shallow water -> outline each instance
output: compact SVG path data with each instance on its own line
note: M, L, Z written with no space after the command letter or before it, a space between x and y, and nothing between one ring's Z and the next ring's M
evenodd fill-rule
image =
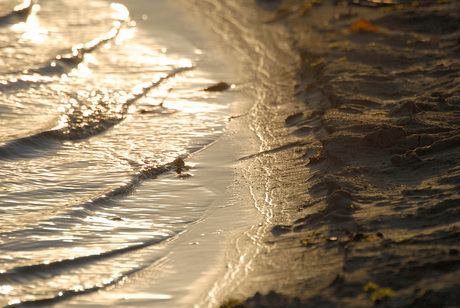
M215 141L223 131L234 99L231 93L211 93L200 90L230 76L224 64L215 59L198 32L194 32L184 23L170 23L177 17L175 10L162 1L150 1L144 9L135 2L125 1L127 6L100 0L80 2L68 0L44 0L20 7L16 6L22 1L1 1L0 6L0 47L2 54L0 62L0 186L0 305L50 304L103 289L116 284L166 258L169 252L163 247L173 239L180 238L185 230L204 217L214 194L199 183L188 181L195 171L183 168L177 172L171 162L180 157L185 159ZM150 300L165 299L165 295L157 296L149 295Z

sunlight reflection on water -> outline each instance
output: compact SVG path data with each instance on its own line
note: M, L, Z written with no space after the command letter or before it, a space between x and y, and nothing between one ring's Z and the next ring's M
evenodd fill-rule
M0 60L0 129L0 170L3 176L0 180L0 278L13 282L0 286L0 305L32 300L70 296L110 285L164 257L159 245L181 234L189 225L201 218L213 194L198 184L187 183L167 165L180 156L185 157L209 144L221 133L229 111L228 98L200 91L216 81L212 74L198 66L207 54L184 39L184 50L178 53L148 35L131 20L126 6L104 1L91 1L91 5L84 6L68 0L35 3L26 20L9 25L13 31L0 26L0 37L11 43L8 62ZM129 294L137 298L167 299L170 295L154 294ZM196 195L193 201L188 198L191 194ZM186 175L193 176L193 169ZM174 187L182 187L178 192Z

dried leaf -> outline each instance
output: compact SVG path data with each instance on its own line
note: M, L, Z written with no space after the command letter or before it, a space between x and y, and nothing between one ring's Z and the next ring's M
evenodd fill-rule
M371 296L371 299L373 303L378 303L388 298L394 297L395 296L395 292L392 289L388 288L382 288L373 292Z
M309 161L308 164L314 164L319 162L323 160L322 152L320 151L319 151L314 155L309 157Z
M371 281L372 282L370 282L363 288L366 292L370 290L375 291L373 290L378 290L379 288L379 286L375 283Z
M366 19L360 19L352 24L349 29L352 32L378 32L381 30Z

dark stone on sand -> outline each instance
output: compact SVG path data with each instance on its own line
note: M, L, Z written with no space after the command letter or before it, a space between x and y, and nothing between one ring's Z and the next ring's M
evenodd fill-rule
M191 175L187 174L182 175L181 173L185 170L189 170L191 166L187 166L182 158L178 157L173 162L169 164L171 167L175 167L175 169L176 173L177 173L185 178L186 177L190 176Z
M221 82L217 84L204 89L203 91L213 92L217 92L224 91L230 88L230 87L231 86L224 82Z
M170 164L176 167L180 168L185 166L185 163L183 159L179 157L177 158Z

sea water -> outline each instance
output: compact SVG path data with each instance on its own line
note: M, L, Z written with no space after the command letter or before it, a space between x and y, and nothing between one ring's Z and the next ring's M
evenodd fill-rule
M230 93L208 92L201 90L227 77L227 70L207 50L199 33L191 31L165 1L126 1L122 4L103 0L81 1L66 0L14 1L1 0L0 5L0 305L55 304L99 291L118 284L167 258L170 253L165 247L182 236L183 232L202 218L214 196L208 189L192 181L194 169L172 163L178 158L185 159L215 141L223 131L234 99ZM146 299L163 300L172 296L150 294Z

